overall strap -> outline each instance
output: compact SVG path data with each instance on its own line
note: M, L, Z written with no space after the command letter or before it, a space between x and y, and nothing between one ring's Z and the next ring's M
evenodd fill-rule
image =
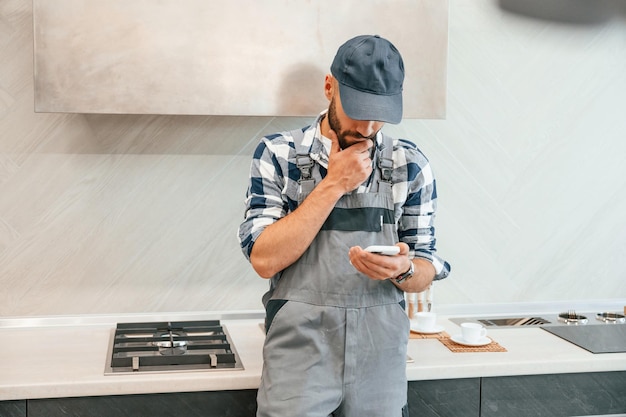
M312 169L315 163L310 156L310 148L302 144L304 133L302 129L297 129L290 132L294 141L294 145L296 150L296 164L300 172L299 185L299 194L298 199L300 203L311 193L315 186L315 179L312 178ZM392 183L393 161L392 157L393 151L393 139L383 133L382 136L382 143L380 147L380 153L377 165L380 171L380 177L378 181L378 192L391 193L392 187Z
M300 172L300 177L298 181L299 187L299 192L298 199L300 203L311 193L315 186L315 181L312 177L312 169L314 165L314 162L310 156L310 148L302 144L304 136L304 131L301 129L296 129L289 132L292 136L296 152L296 165Z
M381 132L382 134L382 144L380 148L381 153L380 153L377 165L380 171L380 178L378 181L378 192L387 192L391 193L392 185L393 159L392 160L393 146L393 139Z

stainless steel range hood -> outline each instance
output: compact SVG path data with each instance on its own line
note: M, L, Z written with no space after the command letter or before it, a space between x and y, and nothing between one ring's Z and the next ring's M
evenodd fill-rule
M319 12L332 6L332 2L279 1L275 0L259 2L244 0L216 1L194 0L132 0L33 0L35 107L36 112L278 116L315 116L328 104L323 94L323 81L337 48L356 32L378 33L391 40L403 54L407 73L404 88L404 118L445 119L448 33L448 0L403 0L385 3L386 13L394 19L381 19L378 3L347 0L340 14Z

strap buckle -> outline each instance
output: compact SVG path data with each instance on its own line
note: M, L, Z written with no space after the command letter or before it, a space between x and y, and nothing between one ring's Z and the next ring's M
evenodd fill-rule
M307 180L311 179L311 169L314 165L312 160L308 154L298 154L296 157L296 164L300 171L301 175L299 181Z
M393 160L390 158L386 158L381 156L378 160L378 167L381 172L381 181L390 182L392 181L393 164Z

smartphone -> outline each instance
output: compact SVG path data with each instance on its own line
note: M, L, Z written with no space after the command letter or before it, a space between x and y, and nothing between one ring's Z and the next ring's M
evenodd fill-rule
M392 246L372 245L374 246L369 246L363 250L373 253L374 253L391 256L396 255L399 253L400 249L399 247L394 245Z

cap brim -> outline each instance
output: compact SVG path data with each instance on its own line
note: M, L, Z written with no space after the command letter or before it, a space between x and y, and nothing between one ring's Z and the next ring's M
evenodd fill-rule
M343 109L347 116L355 120L364 120L379 121L394 124L401 123L403 110L402 99L402 93L391 95L377 95L360 91L339 83L340 96Z

